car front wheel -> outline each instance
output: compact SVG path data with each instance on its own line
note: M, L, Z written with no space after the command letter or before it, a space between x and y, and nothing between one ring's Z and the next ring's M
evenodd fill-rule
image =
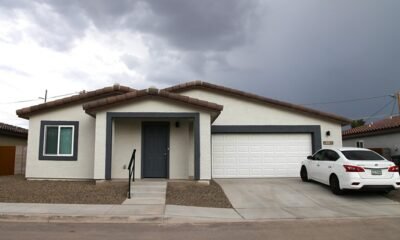
M332 192L336 195L341 195L345 192L341 189L340 188L340 184L339 180L336 175L332 175L330 178L330 188Z
M308 180L309 182L308 175L306 167L302 166L300 173L300 176L303 182L308 182Z

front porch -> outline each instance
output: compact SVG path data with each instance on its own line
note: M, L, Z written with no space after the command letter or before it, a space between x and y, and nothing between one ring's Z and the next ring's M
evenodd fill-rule
M136 149L135 168L135 172L134 176L136 179L149 178L174 179L196 179L195 175L196 171L196 152L198 162L200 149L199 140L199 114L194 113L168 114L159 114L153 117L134 114L122 114L108 113L108 119L111 123L111 133L106 135L111 136L107 144L107 156L111 155L110 160L111 174L110 179L125 179L129 176L127 169L133 150Z

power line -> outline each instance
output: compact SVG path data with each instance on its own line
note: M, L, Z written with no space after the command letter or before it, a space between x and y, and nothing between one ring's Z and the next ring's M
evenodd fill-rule
M378 96L363 98L350 99L334 101L326 102L318 102L312 103L300 104L303 105L320 105L327 104L342 103L353 102L369 100L382 98L386 97L390 97L393 95L380 95L382 96Z
M1 104L16 104L20 103L31 102L41 100L40 98L36 98L38 99L33 99L25 100L10 102L4 102L0 103ZM48 98L48 99L52 99L56 98L61 97L72 95L80 92L74 92L72 93L65 94L49 97Z
M392 104L392 102L396 100L393 99L387 103L381 108L379 109L367 118L365 120L367 121L371 118L375 116L375 115L379 113L383 110L388 106L391 104Z

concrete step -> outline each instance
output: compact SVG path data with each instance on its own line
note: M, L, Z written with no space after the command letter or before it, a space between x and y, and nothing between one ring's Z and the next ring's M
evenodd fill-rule
M165 182L151 182L143 181L140 181L136 182L132 182L131 185L134 186L141 186L158 187L166 187L167 185L167 183Z
M165 198L160 198L152 197L154 198L146 197L134 197L130 199L126 199L123 203L124 204L130 204L137 205L135 204L148 205L154 205L165 204Z
M155 187L139 186L134 186L136 187L131 187L131 192L142 193L166 193L166 188L164 187Z
M164 192L137 192L133 191L131 194L132 197L135 198L165 198L166 193Z

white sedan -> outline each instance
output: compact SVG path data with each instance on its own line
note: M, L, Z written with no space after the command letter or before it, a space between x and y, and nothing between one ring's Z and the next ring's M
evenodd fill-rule
M302 181L314 180L330 186L331 189L334 194L342 194L347 189L369 189L382 190L388 192L392 190L400 188L400 184L399 167L378 154L370 150L361 148L343 148L339 149L321 149L312 156L308 156L302 163L300 174Z

